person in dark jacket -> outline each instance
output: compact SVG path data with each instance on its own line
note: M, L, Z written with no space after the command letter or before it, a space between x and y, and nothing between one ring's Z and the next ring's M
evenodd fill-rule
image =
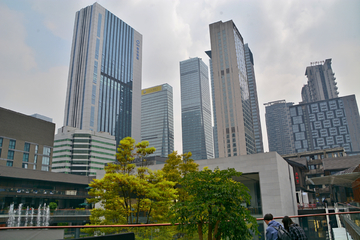
M266 214L265 213L264 219L265 223L269 226L266 229L266 240L277 240L278 238L278 231L273 227L279 228L281 226L282 228L282 225L280 223L273 220L273 215L270 213Z
M287 216L285 216L282 221L284 225L285 230L289 232L291 236L292 240L308 240L307 236L306 236L305 232L299 225L295 223Z

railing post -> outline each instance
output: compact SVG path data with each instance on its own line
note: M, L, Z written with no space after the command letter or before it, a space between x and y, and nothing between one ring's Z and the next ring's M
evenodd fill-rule
M329 217L329 215L326 215L327 225L328 229L329 239L332 240L331 229L331 227L329 223L330 222ZM325 210L327 214L329 213L328 209L326 206Z
M80 228L75 228L75 238L80 238Z
M336 216L337 224L338 228L342 228L342 227L339 215L338 214L334 215ZM337 203L334 203L334 209L335 213L338 213L339 212L338 205Z

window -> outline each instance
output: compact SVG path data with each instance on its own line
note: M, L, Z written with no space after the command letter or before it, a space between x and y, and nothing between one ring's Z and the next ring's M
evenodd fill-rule
M38 153L38 145L36 145L35 148L35 154Z
M24 146L24 150L25 152L29 152L30 150L30 143L25 143Z
M49 165L49 162L50 158L45 156L43 156L42 159L42 164L45 165Z
M10 140L9 145L9 149L15 149L16 141L17 140Z
M24 153L23 156L23 162L28 162L29 160L29 154L28 153Z
M8 166L12 167L13 166L13 162L11 161L7 161L6 166Z
M41 171L49 171L49 166L42 166L41 169Z
M37 161L37 155L35 155L34 158L34 162L36 165Z
M43 147L43 155L45 155L50 156L51 148L47 147Z
M27 163L23 163L22 165L22 169L23 168L27 169L28 168L28 164Z
M14 151L9 150L8 153L8 154L7 158L11 160L15 159L14 158Z
M0 147L2 147L3 142L3 138L0 138Z
M334 112L333 111L330 111L326 112L326 115L327 119L331 119L334 118Z

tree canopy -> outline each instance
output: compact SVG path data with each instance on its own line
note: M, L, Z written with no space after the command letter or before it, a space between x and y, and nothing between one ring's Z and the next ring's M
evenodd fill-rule
M191 233L197 232L200 240L204 240L204 233L207 233L207 240L220 239L252 239L250 228L254 233L258 233L256 218L252 217L247 209L243 205L243 203L249 203L251 197L248 189L244 184L235 181L231 178L243 174L232 168L225 170L219 170L218 168L213 171L205 167L203 171L197 172L191 172L185 175L179 181L182 188L189 194L188 198L178 202L171 208L173 213L172 220L173 223L179 223L179 229L186 232Z
M99 225L114 224L149 223L157 221L161 222L166 218L172 199L176 198L176 192L173 187L175 183L164 178L162 171L152 171L148 168L143 166L137 167L133 164L134 160L139 160L143 163L145 157L156 150L152 147L148 147L149 143L146 141L135 144L135 140L130 137L127 137L120 141L116 156L118 163L109 164L105 167L106 175L101 179L95 179L90 185L91 189L89 195L96 197L88 200L92 203L97 203L99 207L92 210L90 219L92 224Z

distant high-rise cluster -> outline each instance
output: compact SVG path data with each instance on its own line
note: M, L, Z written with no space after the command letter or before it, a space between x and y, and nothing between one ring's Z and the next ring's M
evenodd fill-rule
M331 66L331 59L326 59L325 61L315 62L306 68L305 74L308 79L308 83L301 89L302 103L295 105L292 103L286 103L285 100L277 102L271 102L266 105L266 122L268 135L269 151L276 151L281 154L297 153L325 149L341 147L349 154L360 152L360 120L357 103L354 95L340 97L334 75ZM282 109L281 113L278 109ZM282 128L286 125L288 127Z

